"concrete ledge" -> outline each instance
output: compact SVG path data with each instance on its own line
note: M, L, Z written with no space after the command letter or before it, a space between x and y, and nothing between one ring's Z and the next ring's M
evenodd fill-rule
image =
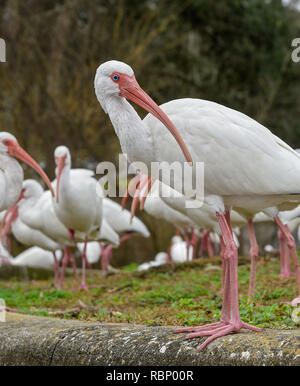
M300 330L279 330L267 329L260 333L246 331L221 338L211 343L200 354L195 350L203 339L185 340L185 334L172 334L173 327L147 327L138 325L89 323L72 320L66 320L7 313L7 321L0 324L0 365L136 365L237 365L300 365Z

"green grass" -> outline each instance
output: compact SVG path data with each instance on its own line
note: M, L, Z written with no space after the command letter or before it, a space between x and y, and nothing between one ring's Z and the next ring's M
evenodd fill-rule
M88 291L73 291L76 284L72 278L66 278L64 290L58 290L53 287L52 281L29 281L19 282L14 279L7 281L0 281L0 298L5 299L7 306L14 308L23 313L46 316L57 312L60 317L103 322L125 322L152 325L183 325L187 326L200 325L219 320L222 306L222 296L218 295L221 287L221 270L204 270L206 266L211 264L220 266L220 258L202 259L196 262L179 265L166 266L139 273L135 271L136 264L124 267L120 273L104 278L96 271L88 271L88 284L93 285L97 284L98 288L92 288ZM249 264L239 265L240 313L243 321L262 327L291 328L298 327L291 317L294 307L281 303L292 300L297 295L295 278L279 278L279 261L266 260L264 265L258 265L256 293L252 303L248 303L247 298L249 275ZM87 308L78 308L79 300L87 305Z

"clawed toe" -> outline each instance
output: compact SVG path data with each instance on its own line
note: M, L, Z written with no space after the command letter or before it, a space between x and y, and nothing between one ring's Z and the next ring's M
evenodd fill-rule
M221 321L217 322L203 326L197 327L189 327L176 329L174 332L193 332L186 336L187 339L198 338L196 337L210 336L198 347L198 351L201 351L208 343L217 338L223 336L227 335L234 332L239 332L243 328L258 332L262 330L257 327L251 325L240 321L235 322L225 322Z
M214 340L218 338L229 334L233 332L234 331L234 327L232 326L228 326L230 327L225 327L221 330L216 332L213 334L208 338L200 345L199 345L197 349L199 352L209 343Z
M195 333L189 334L185 337L188 339L190 339L198 337L205 336L213 335L217 333L223 331L221 330L226 329L227 331L228 327L225 325L215 328L208 330L210 329L204 329L200 331L195 332Z
M223 326L226 323L222 322L216 322L203 326L191 327L187 327L179 328L174 330L174 333L194 332L197 332L211 329L212 328Z

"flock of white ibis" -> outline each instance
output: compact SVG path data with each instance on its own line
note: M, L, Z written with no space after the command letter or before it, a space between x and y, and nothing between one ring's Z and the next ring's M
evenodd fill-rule
M87 289L86 276L87 264L95 263L101 255L102 269L107 272L113 249L135 233L149 238L147 227L134 215L138 205L152 216L166 220L177 227L178 233L172 240L167 252L158 254L153 262L147 263L140 270L172 261L178 262L193 260L196 256L198 238L202 238L200 255L206 250L209 256L214 254L213 240L220 242L223 276L221 321L198 327L179 328L174 332L189 332L187 338L208 337L197 349L202 349L215 338L246 328L257 332L261 329L241 321L239 310L238 287L238 243L236 235L242 226L248 226L250 244L251 268L249 296L254 294L256 268L259 252L254 230L254 222L273 221L277 224L280 243L281 276L290 276L290 258L293 263L299 293L297 298L292 301L294 305L300 302L300 271L295 242L291 232L300 222L300 154L256 121L239 112L213 102L189 98L173 100L159 106L146 94L136 81L132 68L127 64L113 60L101 64L97 70L94 83L96 96L103 109L109 116L120 142L122 152L126 154L130 163L142 162L151 170L151 162L187 162L196 178L196 163L204 162L204 203L199 207L191 208L186 206L186 201L192 199L176 189L175 178L167 184L161 176L157 180L137 170L137 175L134 179L136 188L130 213L117 203L101 195L92 171L84 169L71 169L71 156L67 147L61 145L55 149L56 179L52 183L38 165L19 145L15 137L8 133L0 132L0 207L4 214L1 225L2 242L6 243L10 226L15 237L22 243L33 247L32 255L38 256L41 247L46 259L53 257L55 272L55 284L62 288L66 268L69 262L77 275L72 249L77 246L82 253L82 264L80 289ZM36 180L23 180L22 169L14 157L24 161L41 175L50 190L45 191ZM142 121L128 100L137 104L149 113ZM18 257L23 262L29 250Z

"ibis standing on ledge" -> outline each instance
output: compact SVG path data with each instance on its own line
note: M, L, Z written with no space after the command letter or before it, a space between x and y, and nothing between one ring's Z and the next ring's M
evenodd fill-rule
M242 321L239 313L238 290L238 254L232 231L230 219L230 208L257 212L265 208L275 206L279 207L287 202L300 202L300 155L279 138L272 134L268 129L249 117L239 112L210 101L188 98L174 100L159 106L145 93L136 81L132 68L127 64L113 60L102 64L98 67L94 82L96 95L104 111L108 113L120 142L122 151L128 155L129 162L138 161L144 162L149 167L152 161L159 162L164 161L171 163L175 161L204 162L205 171L204 182L205 201L211 207L215 214L220 227L225 245L224 254L224 292L221 317L221 321L198 327L179 328L175 332L190 332L188 338L208 336L198 349L202 349L210 342L217 338L240 330L244 328L256 331L260 329ZM142 121L127 99L139 105L150 113ZM300 280L298 262L295 261L298 273L298 280ZM195 177L196 169L194 163L193 170Z

